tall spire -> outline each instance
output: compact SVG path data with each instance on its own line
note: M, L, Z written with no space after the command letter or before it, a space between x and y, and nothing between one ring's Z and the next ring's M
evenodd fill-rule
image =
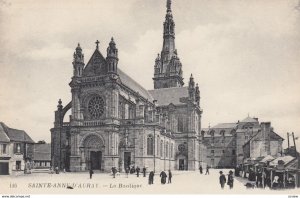
M171 0L167 0L167 11L171 11Z
M166 9L167 7L166 13L165 20L163 24L163 44L160 59L156 59L154 69L154 89L173 87L182 87L184 83L183 84L182 71L182 65L177 54L177 51L175 47L175 24L173 20L171 5L171 0L166 0Z

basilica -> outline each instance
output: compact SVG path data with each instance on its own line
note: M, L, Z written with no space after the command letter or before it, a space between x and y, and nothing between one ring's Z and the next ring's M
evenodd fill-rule
M155 58L153 80L154 90L147 90L119 68L118 48L115 41L112 37L106 52L100 52L99 47L99 41L96 41L96 48L89 61L85 64L83 51L79 43L76 48L73 57L73 73L70 84L72 99L64 107L59 99L55 116L54 126L51 130L51 156L52 166L71 171L83 171L91 169L108 172L113 166L122 171L128 167L133 166L145 167L149 170L159 171L164 170L197 170L200 165L201 119L202 111L200 107L200 95L199 86L195 82L192 74L185 86L183 76L183 66L179 58L175 44L175 24L173 18L171 6L171 0L167 0L165 20L163 24L163 43L161 53ZM68 111L72 111L68 122L64 122L64 118Z

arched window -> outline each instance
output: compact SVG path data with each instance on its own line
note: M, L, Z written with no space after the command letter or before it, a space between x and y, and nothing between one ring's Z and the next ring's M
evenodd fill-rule
M163 140L161 140L160 145L160 156L163 157Z
M178 123L177 124L178 128L178 132L182 132L183 130L183 122L182 117L178 117Z
M166 157L170 156L169 155L169 144L170 143L166 142L166 147L165 145L166 149L165 147L166 151L164 152L166 153Z
M156 143L157 147L156 154L159 155L159 151L160 147L159 148L160 144L159 146L160 141L159 143L160 139L158 135L157 138L157 142Z
M171 143L170 146L171 147L170 150L170 157L173 158L173 143Z
M153 152L154 148L153 150L154 147L153 144L154 146L153 136L152 135L148 135L147 140L147 155L153 155L154 151Z

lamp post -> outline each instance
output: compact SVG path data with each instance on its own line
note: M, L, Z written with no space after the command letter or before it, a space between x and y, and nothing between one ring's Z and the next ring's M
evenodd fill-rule
M300 187L300 174L299 170L300 166L299 154L298 154L295 142L294 132L292 132L293 139L295 150L297 162L297 166L296 179L297 187ZM298 139L298 138L299 137L295 138Z
M155 172L155 163L156 159L155 161L156 155L155 156L156 152L156 141L155 137L156 139L155 128L155 124L154 127L154 133L153 131L154 135L154 140L153 138L154 143L153 141L154 147L153 151L154 153L153 152L154 159L153 164L154 162L153 166L154 164L153 170L154 168L154 174Z

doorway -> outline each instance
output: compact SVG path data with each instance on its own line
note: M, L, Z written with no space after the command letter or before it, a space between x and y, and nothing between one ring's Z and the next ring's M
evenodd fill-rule
M131 161L131 152L124 152L124 169L125 171L127 167L130 167Z
M7 162L0 162L0 175L8 175L9 173L9 163Z
M184 170L185 165L184 160L185 159L179 159L179 170Z
M90 155L91 169L96 170L101 170L102 153L101 151L100 151L90 151Z

